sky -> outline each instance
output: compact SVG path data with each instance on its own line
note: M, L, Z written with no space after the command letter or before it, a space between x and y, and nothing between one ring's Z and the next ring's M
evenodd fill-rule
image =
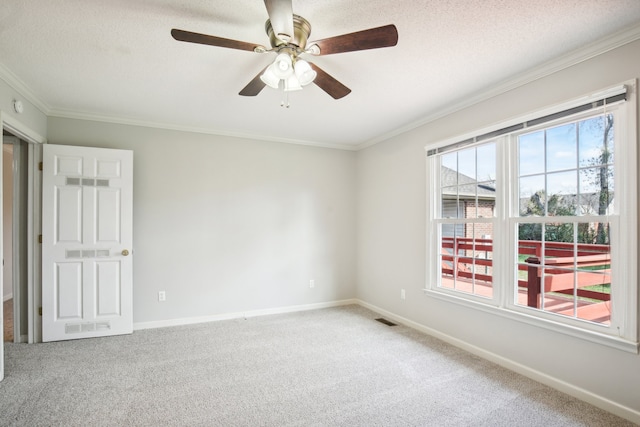
M598 168L591 167L602 151L604 122L602 116L590 118L528 133L521 134L518 138L518 167L520 198L528 198L537 191L546 189L547 194L565 194L594 193L600 191L597 179ZM442 155L442 165L482 182L491 182L496 177L496 159L495 142L485 144ZM610 139L609 150L613 152L613 139ZM612 181L609 188L613 188Z

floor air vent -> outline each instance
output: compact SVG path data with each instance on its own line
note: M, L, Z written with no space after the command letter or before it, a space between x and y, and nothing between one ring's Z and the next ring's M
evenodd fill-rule
M386 319L382 318L375 319L375 320L388 326L397 326L396 324Z

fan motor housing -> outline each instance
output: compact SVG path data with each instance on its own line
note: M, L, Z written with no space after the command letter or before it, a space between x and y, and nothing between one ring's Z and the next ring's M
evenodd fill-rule
M277 38L272 27L270 20L266 20L265 27L266 32L269 37L270 43L273 48L283 47L290 44L296 46L302 50L304 50L309 36L311 32L311 25L305 18L294 14L293 17L294 34L292 39L288 42L286 42Z

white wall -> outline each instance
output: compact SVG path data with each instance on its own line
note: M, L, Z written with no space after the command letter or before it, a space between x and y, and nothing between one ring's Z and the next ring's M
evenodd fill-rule
M128 149L134 152L134 323L151 322L336 301L355 297L355 153L343 151L286 144L261 142L216 136L68 119L49 118L47 137L50 143ZM157 292L166 290L167 302L157 302ZM315 280L315 288L309 288L309 279Z
M640 77L640 40L531 83L398 136L388 141L358 152L357 165L357 202L358 297L366 302L511 361L570 385L612 401L614 405L622 405L640 420L640 356L591 343L426 296L421 290L425 287L426 160L424 146L472 131ZM406 288L406 301L400 299L400 288Z

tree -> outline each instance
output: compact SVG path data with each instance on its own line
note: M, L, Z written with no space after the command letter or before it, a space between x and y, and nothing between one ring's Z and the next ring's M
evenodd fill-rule
M548 196L544 190L537 190L527 201L524 207L524 214L527 216L574 216L576 211L575 204L559 195L555 194ZM573 225L569 223L558 222L545 224L545 240L556 242L573 242ZM542 240L542 225L533 223L522 223L519 229L519 240Z
M609 185L613 177L613 171L611 165L613 158L613 131L614 119L613 115L609 114L603 117L603 121L598 121L598 131L602 136L602 146L598 155L586 161L588 166L594 166L594 168L588 170L595 185L599 189L598 200L598 216L605 216L613 197L613 192ZM608 223L598 222L595 239L587 242L601 244L609 244L610 228Z

